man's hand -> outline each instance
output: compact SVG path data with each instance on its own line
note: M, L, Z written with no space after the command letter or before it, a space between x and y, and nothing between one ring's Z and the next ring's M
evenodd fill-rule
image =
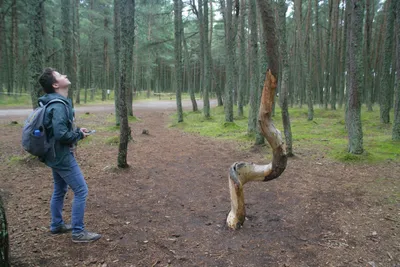
M80 130L83 134L83 138L85 138L91 134L87 134L88 131L87 128L80 128Z

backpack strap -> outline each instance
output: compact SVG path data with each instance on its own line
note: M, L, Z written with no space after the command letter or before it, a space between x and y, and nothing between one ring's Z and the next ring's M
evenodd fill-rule
M39 104L41 107L48 108L46 107L53 103L60 102L58 103L63 103L66 110L68 120L69 118L69 110L67 105L64 100L58 99L56 99L58 98L51 100L44 105L43 104L42 102L39 102Z

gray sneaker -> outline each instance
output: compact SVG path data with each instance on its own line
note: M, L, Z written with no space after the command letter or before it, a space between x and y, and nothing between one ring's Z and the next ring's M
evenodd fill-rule
M95 241L101 238L101 235L93 232L89 232L84 230L84 231L80 232L82 233L74 234L72 236L72 241L76 243L86 243Z

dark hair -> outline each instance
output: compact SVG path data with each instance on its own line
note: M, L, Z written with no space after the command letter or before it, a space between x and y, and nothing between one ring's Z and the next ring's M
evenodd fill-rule
M45 68L42 74L41 74L39 78L39 82L43 89L45 93L49 94L55 92L53 85L53 84L57 82L57 81L52 73L56 70L52 68L47 67L49 68Z

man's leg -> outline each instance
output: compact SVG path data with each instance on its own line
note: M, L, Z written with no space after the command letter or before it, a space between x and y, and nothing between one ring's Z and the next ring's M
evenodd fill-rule
M88 188L86 182L76 161L72 155L71 158L71 164L69 170L65 170L59 171L64 180L70 187L74 193L74 197L72 205L72 216L71 220L72 226L72 230L73 234L79 233L84 230L84 214L86 203L86 199L88 192Z
M53 176L54 182L54 188L52 196L50 203L51 217L51 221L50 230L53 232L57 231L57 230L64 225L64 222L62 217L62 213L64 202L65 195L67 191L68 187L67 183L64 181L62 177L58 174L56 170L52 169Z

